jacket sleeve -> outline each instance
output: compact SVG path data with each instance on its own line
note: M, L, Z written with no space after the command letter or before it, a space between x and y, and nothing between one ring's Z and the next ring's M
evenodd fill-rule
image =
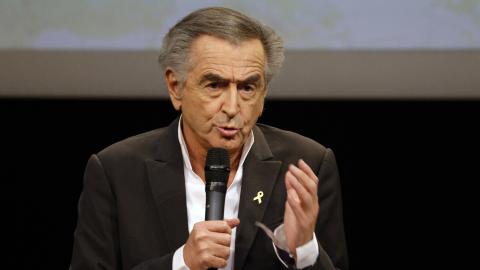
M347 249L343 222L341 189L339 175L334 154L331 149L327 149L319 170L318 175L319 182L318 189L318 194L320 209L315 231L319 242L319 255L316 262L311 269L327 269L331 270L335 269L348 270L348 264Z
M118 227L118 216L116 204L116 199L111 185L100 160L96 155L92 155L88 161L84 176L84 185L82 193L79 200L78 209L78 217L77 226L74 235L74 243L70 269L75 270L86 269L90 270L101 269L124 269L129 266L122 265ZM132 268L138 270L145 269L171 269L173 253L160 257L145 261Z

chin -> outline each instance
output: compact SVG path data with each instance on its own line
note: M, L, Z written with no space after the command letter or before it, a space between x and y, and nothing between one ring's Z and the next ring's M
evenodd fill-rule
M228 150L234 150L239 148L242 146L242 142L241 140L236 138L230 139L228 139L222 138L218 145L219 145L218 147L224 148Z

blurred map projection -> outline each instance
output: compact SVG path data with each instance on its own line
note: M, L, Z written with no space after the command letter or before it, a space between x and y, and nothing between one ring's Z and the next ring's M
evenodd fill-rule
M205 6L223 6L235 8L270 25L284 37L288 49L331 49L335 50L392 49L480 49L480 0L340 0L328 0L276 1L272 0L212 1L101 0L0 0L0 49L43 49L144 50L159 49L161 38L174 23L191 11Z

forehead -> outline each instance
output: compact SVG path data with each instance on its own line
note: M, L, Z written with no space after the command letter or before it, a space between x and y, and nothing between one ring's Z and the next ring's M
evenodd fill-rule
M203 74L206 73L215 73L227 78L231 76L236 77L248 76L254 73L259 73L263 76L265 65L265 56L262 44L258 39L252 39L240 42L237 45L223 39L206 35L203 35L194 40L191 50L191 72Z

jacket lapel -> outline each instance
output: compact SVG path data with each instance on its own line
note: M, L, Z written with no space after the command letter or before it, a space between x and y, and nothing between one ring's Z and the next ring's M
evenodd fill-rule
M186 242L189 233L188 228L185 185L183 167L183 161L177 133L178 127L178 118L158 137L158 146L153 160L146 160L149 181L155 202L163 228L162 228L168 243L169 250L175 250Z
M242 185L240 198L239 213L238 217L241 221L236 233L235 258L235 265L234 269L242 269L247 255L259 229L254 225L255 221L263 221L263 217L270 200L273 188L278 178L278 174L281 166L281 161L275 160L263 134L258 127L254 127L254 135L255 141L249 154L244 163L244 171L242 179ZM258 199L254 200L259 194L259 192L263 192L260 204Z

